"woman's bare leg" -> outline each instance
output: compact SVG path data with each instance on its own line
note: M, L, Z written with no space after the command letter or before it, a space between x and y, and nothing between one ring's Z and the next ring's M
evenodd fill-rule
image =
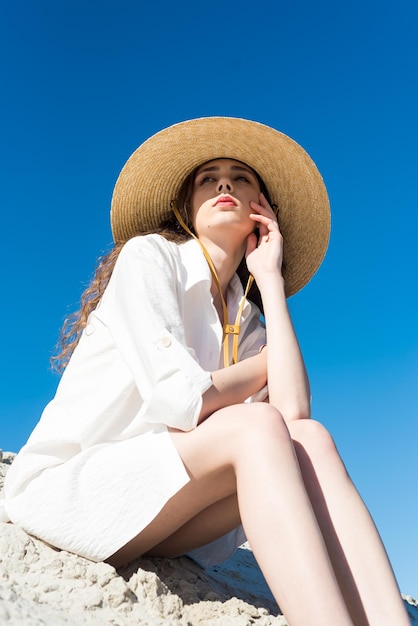
M323 426L317 422L308 419L288 423L307 490L320 526L340 585L356 626L408 626L409 622L388 558L372 519L348 475L336 449L332 438Z
M192 550L198 548L219 538L238 527L241 523L237 498L236 493L211 505L196 515L171 535L155 546L153 546L145 556L151 556L173 558L183 555Z
M280 414L270 405L261 403L250 405L235 405L218 411L192 432L172 432L173 440L191 477L189 484L173 497L149 526L110 559L111 564L120 564L147 552L175 533L190 520L209 507L222 500L231 506L230 496L237 492L241 517L249 542L271 589L291 625L352 626L353 622L350 617L333 570L322 535L305 488L289 433Z
M348 608L356 625L393 624L409 624L400 594L384 549L371 517L351 481L339 456L332 439L324 427L316 422L306 420L287 424L293 436L297 455L306 487L320 525L334 569ZM152 550L151 553L157 556L176 556L213 540L240 524L239 508L235 494L207 508ZM339 515L336 519L334 508Z

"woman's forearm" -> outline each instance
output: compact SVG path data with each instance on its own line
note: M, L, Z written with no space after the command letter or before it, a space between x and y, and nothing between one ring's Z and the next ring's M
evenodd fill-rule
M286 420L310 418L310 390L308 377L303 359L287 306L284 290L284 283L281 276L272 275L261 289L267 333L267 362L269 393L269 400L282 414Z
M261 389L267 383L267 357L264 351L259 354L249 358L223 369L212 372L211 376L213 384L203 395L203 401L201 413L199 419L199 423L205 419L215 411L221 408L242 402L247 398Z

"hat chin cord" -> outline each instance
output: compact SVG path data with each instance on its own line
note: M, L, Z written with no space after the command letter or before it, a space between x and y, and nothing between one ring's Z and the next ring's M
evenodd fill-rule
M200 240L190 229L186 224L181 216L175 201L171 201L171 207L179 223L185 231L193 237L199 244L208 264L214 281L217 287L222 303L224 321L223 328L223 347L224 367L230 366L229 349L229 336L233 335L232 350L232 364L238 363L238 342L241 326L240 326L243 308L248 294L255 277L250 274L245 291L240 303L234 325L228 322L228 311L226 302L222 292L219 279L213 262L208 252L203 244Z

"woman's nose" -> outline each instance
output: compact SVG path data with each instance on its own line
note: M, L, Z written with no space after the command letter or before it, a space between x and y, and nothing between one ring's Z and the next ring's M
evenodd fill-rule
M227 192L232 192L233 190L232 180L223 178L218 181L218 183L217 187L218 193Z

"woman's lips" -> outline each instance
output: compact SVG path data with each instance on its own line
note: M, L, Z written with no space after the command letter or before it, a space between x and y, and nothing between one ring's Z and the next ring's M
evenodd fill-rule
M216 206L220 204L228 206L237 206L237 204L235 200L230 196L222 196L216 201L215 206Z

